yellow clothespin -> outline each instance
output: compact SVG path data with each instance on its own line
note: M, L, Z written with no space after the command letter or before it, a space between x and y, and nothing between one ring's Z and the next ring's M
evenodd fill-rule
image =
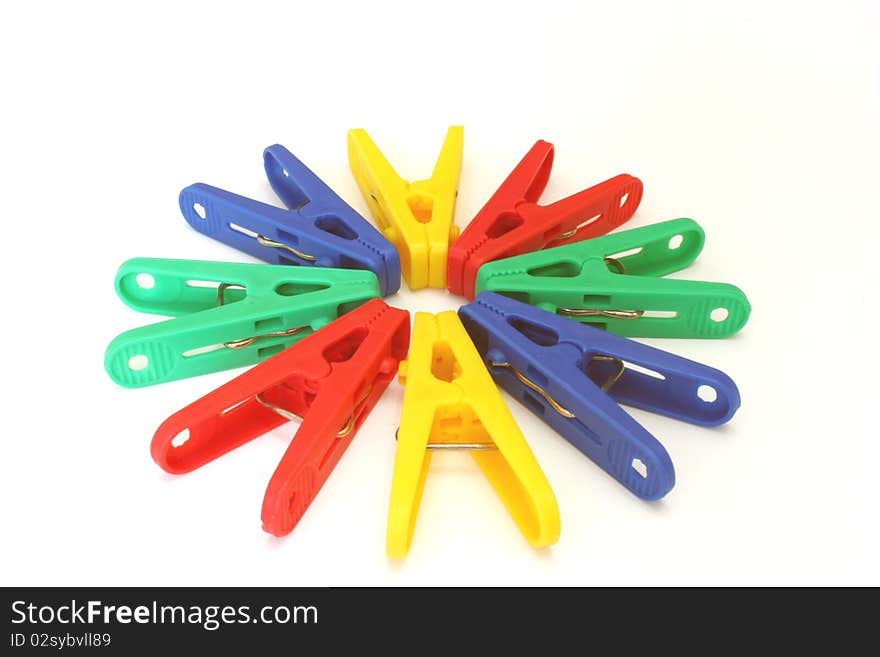
M489 480L521 531L532 546L539 548L556 543L560 532L559 511L553 491L455 311L437 314L416 312L408 360L399 363L399 380L405 387L393 474L387 530L387 555L393 558L403 558L408 551L431 457L431 451L446 449L468 449Z
M410 182L399 177L364 129L351 129L348 134L348 151L350 166L357 183L382 233L397 249L400 255L402 274L411 290L427 287L446 288L447 247L458 237L459 229L452 223L461 169L464 133L462 126L450 126L430 179Z

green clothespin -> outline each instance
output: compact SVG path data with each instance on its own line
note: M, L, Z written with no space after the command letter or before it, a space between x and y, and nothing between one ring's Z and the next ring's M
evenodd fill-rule
M139 311L170 316L175 318L124 332L111 342L105 353L105 369L114 381L125 387L140 387L257 363L267 358L379 294L378 280L371 271L151 258L135 258L123 263L117 274L115 283L117 294L129 306Z
M743 327L750 313L750 304L741 289L729 284L657 278L686 267L699 255L704 243L704 232L694 220L682 218L487 263L478 270L475 292L494 291L577 321L584 322L622 336L643 337L718 338L732 335Z

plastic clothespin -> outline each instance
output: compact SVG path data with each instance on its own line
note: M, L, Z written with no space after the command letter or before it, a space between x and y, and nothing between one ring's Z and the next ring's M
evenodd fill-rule
M741 403L735 383L721 371L652 347L574 322L495 293L483 292L475 301L459 309L462 321L497 383L638 497L655 501L673 489L675 477L672 461L662 444L617 404L625 404L702 426L717 426L730 420Z
M729 284L657 278L686 267L699 255L704 242L704 231L692 219L677 219L572 244L496 261L485 265L478 272L476 290L498 292L560 315L626 336L697 338L720 338L732 335L744 326L750 313L750 304L741 289Z
M175 413L158 428L150 445L153 458L169 474L187 473L293 419L303 420L267 486L262 508L263 530L279 537L292 531L353 439L357 431L394 376L400 360L406 356L409 340L409 312L387 306L381 299L374 299Z
M382 296L397 292L400 284L400 261L396 250L382 235L317 176L283 146L275 145L266 148L263 155L266 174L273 189L289 209L283 209L200 183L188 186L179 195L180 208L187 222L197 231L271 264L299 265L368 270L376 274Z
M252 364L263 360L379 294L376 276L368 271L146 258L134 258L122 264L115 281L117 295L129 306L139 311L171 316L175 318L124 332L111 342L105 353L105 369L114 381L125 387L140 387Z
M555 146L539 139L468 225L448 253L447 282L449 291L472 299L478 268L488 262L542 249L549 244L560 245L575 242L605 234L630 219L638 208L643 194L642 181L630 175L622 174L544 207L536 204L550 179Z
M405 388L392 481L387 531L387 555L393 558L404 558L409 548L433 450L468 449L530 544L538 549L558 541L560 529L559 511L553 491L469 338L454 310L437 314L417 313L414 320L412 344L407 361L401 362L399 379Z
M401 179L364 129L351 129L348 134L348 156L354 178L382 232L400 253L402 273L411 290L427 287L446 288L446 262L449 243L458 237L458 229L453 223L453 218L462 162L464 133L462 126L451 126L448 131L430 179L411 182Z

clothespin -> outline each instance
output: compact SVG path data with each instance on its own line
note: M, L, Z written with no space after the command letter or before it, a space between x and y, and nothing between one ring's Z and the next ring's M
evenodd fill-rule
M266 174L273 189L289 209L283 209L201 183L191 185L182 190L179 197L180 208L187 222L199 232L271 264L296 265L369 270L376 274L382 296L397 292L400 284L400 261L396 250L382 235L317 176L283 146L274 145L266 148L263 155Z
M459 308L460 317L496 382L634 494L649 501L661 498L674 487L675 477L672 461L659 441L617 405L624 404L702 426L717 426L730 420L741 403L737 387L727 375L715 369L636 342L563 318L496 293L482 292L473 303Z
M744 326L750 313L750 304L741 289L729 284L657 278L686 267L699 255L704 242L704 231L692 219L677 219L580 242L488 263L478 271L476 291L494 291L537 306L545 310L625 336L700 338L720 338L732 335Z
M124 332L111 342L105 353L105 369L114 381L125 387L140 387L252 364L265 359L380 293L375 275L368 271L146 258L135 258L123 263L116 276L116 290L120 299L135 310L174 317L168 320Z
M409 340L409 314L375 298L275 356L263 362L169 417L156 431L151 446L152 459L167 472L174 474L188 473L288 421L301 418L301 424L268 484L262 507L263 530L279 537L290 532L301 518L395 374L399 361L406 356Z
M643 194L642 181L630 175L622 174L556 202L542 206L537 203L549 180L554 156L554 145L539 139L484 206L465 228L458 240L450 247L447 270L448 291L473 299L475 278L480 267L488 262L542 249L549 244L558 246L602 235L621 225L632 217L639 205Z
M430 179L409 182L399 177L364 129L353 129L348 132L348 153L352 174L382 232L399 251L403 276L411 290L427 287L442 288L446 286L446 262L448 246L458 235L458 228L452 223L461 169L464 135L462 126L451 126L448 131Z
M412 343L408 359L400 364L399 380L405 389L392 482L387 531L387 554L393 558L403 558L408 551L433 450L467 449L489 480L521 531L532 546L541 548L557 542L560 530L559 512L553 491L454 311L448 311L435 315L420 312L415 315Z

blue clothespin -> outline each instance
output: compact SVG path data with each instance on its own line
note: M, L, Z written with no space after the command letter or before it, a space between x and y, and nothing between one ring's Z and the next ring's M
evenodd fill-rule
M483 292L472 303L459 308L461 320L497 383L637 496L649 500L661 499L675 484L674 467L666 449L643 427L617 404L621 403L703 426L717 426L730 420L741 403L735 382L718 370L548 312L495 293Z
M386 238L282 145L273 145L264 150L264 165L271 187L290 210L283 209L200 183L191 185L182 190L179 197L180 208L188 223L198 231L271 264L306 265L347 269L369 270L376 274L383 297L396 292L400 285L400 264L398 252Z

